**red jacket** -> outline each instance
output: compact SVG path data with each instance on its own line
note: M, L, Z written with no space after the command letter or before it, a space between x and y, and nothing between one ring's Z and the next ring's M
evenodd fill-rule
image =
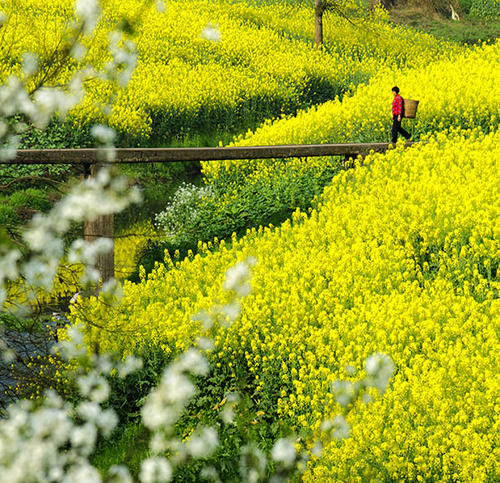
M398 93L394 98L392 105L392 113L394 116L403 115L402 111L403 109L403 100L402 98Z

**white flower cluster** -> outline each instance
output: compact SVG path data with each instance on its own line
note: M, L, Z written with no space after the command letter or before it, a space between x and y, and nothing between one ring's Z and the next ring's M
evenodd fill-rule
M37 90L31 96L28 92L26 85L31 73L37 61L35 56L25 56L24 73L27 80L23 81L16 76L10 76L0 87L0 161L14 159L21 134L27 128L26 124L21 122L8 122L15 115L23 115L27 120L40 129L45 128L52 116L56 114L63 116L82 99L83 93L81 79L84 73L80 72L68 84L65 89L44 87Z
M79 402L74 406L64 401L53 392L49 391L44 399L36 405L30 402L23 401L10 407L4 420L0 420L0 474L10 482L39 481L92 481L99 482L103 479L97 469L90 464L89 458L95 450L98 434L108 437L117 425L117 417L111 409L102 409L111 394L107 376L114 371L122 377L141 367L141 361L132 357L115 363L108 355L89 354L82 332L75 326L68 330L68 339L61 341L53 351L66 361L77 361L76 383L79 393ZM197 389L192 379L197 376L208 375L209 365L201 347L195 347L182 354L165 369L159 385L149 395L142 409L142 422L152 433L150 444L152 456L141 463L140 478L142 482L170 481L175 468L189 460L209 457L217 449L219 442L217 431L211 427L198 427L185 442L175 436L174 426ZM235 299L241 292L238 287L247 285L250 274L249 266L240 261L236 269L229 269L226 276ZM132 481L127 468L119 466L111 470L116 482ZM227 410L223 418L230 423L232 419L232 410L238 401L237 395L232 394L227 397ZM217 310L211 316L213 324L217 317ZM215 469L207 467L205 473L213 473ZM171 456L167 459L165 455L168 450ZM265 463L259 463L265 470Z
M101 14L100 4L99 0L76 0L74 9L77 17L82 23L84 27L86 33L89 34L94 30L97 25L99 18Z
M173 430L173 425L177 420L188 401L194 396L196 389L189 376L190 375L205 375L208 369L208 365L202 355L193 349L186 353L186 357L194 360L195 364L192 368L186 366L182 359L172 364L166 369L158 386L149 396L142 410L143 423L152 431L160 431L167 433ZM167 448L155 447L156 453Z
M242 448L240 458L239 470L241 479L241 481L252 483L262 482L266 474L267 460L265 453L254 444L250 443Z
M155 5L156 9L159 13L163 13L166 11L166 7L164 1L162 0L155 0Z
M15 357L15 352L11 349L8 346L2 338L2 332L0 329L0 365L3 361L4 364L8 364L12 363Z
M206 40L213 42L220 42L222 38L222 37L221 33L216 24L215 26L210 23L202 30L201 37Z
M98 157L100 161L104 162L109 163L113 162L116 158L116 152L113 146L116 136L115 131L107 126L103 125L96 125L91 128L91 135L95 140L98 147Z
M366 378L367 384L377 388L382 395L386 390L395 368L392 359L385 354L375 353L370 356L366 359L365 366Z
M118 86L124 87L128 84L137 65L137 55L136 44L129 40L124 40L122 32L115 32L110 33L109 40L110 50L112 54L112 58L105 66L101 76L105 79L112 79L117 82Z
M16 279L19 275L23 276L28 287L50 290L60 261L65 253L62 237L69 229L72 223L86 219L94 219L98 216L120 211L130 204L140 201L139 190L128 188L127 180L122 177L112 177L110 169L102 169L96 177L89 178L78 185L47 214L38 214L34 216L23 236L32 254L29 260L20 265L21 253L14 249L0 258L0 267L5 268L0 275L0 282ZM97 239L91 243L76 239L69 248L68 259L71 263L79 262L92 265L99 254L106 253L112 245L112 241L108 239ZM82 278L82 282L96 283L101 275L96 270L89 267ZM0 307L5 300L5 289L0 295ZM32 298L37 294L31 292Z
M251 288L249 281L250 273L250 267L255 265L256 261L253 257L249 257L243 262L239 262L234 266L230 268L226 271L226 275L224 285L224 290L232 290L236 293L238 297L244 297L250 294Z
M338 403L343 407L346 414L351 409L353 404L359 399L368 404L373 401L368 391L371 387L378 390L380 394L384 393L388 386L395 369L394 363L390 357L384 354L376 353L369 356L365 362L365 368L366 376L360 380L356 381L335 381L332 385L332 390ZM343 413L335 416L333 419L325 421L321 424L321 429L331 437L337 440L348 438L350 429ZM317 443L314 452L316 456L320 455L322 451L321 444ZM351 376L355 376L355 369L351 366L346 368L347 373Z
M177 190L172 200L163 211L156 215L156 225L164 232L166 239L175 243L184 241L184 233L188 232L196 229L200 222L202 214L200 208L203 204L204 199L208 198L212 198L214 194L210 186L199 187L184 182Z
M376 353L369 356L365 362L365 369L366 375L363 379L354 382L350 381L337 381L333 383L333 390L337 401L342 407L346 408L361 396L367 404L371 401L370 396L365 391L370 388L376 388L380 394L384 393L394 372L395 367L391 358L384 354ZM349 375L354 375L351 368L349 368Z
M80 398L78 404L74 406L65 401L53 391L48 391L43 400L36 403L24 400L10 406L4 419L0 420L0 473L2 480L11 483L31 481L64 482L100 482L102 478L98 470L91 465L89 458L94 451L98 435L109 436L117 425L118 419L113 410L101 407L109 397L110 389L106 377L112 370L125 376L131 370L141 367L135 359L113 362L109 356L89 355L83 341L83 336L75 327L70 330L71 338L60 344L57 351L67 360L88 359L81 367L92 367L86 372L82 372L76 380ZM118 481L132 481L126 467L118 467L113 469Z
M277 462L281 463L287 467L291 467L295 462L296 457L297 453L293 440L289 438L282 438L277 440L272 449L271 454L273 460Z

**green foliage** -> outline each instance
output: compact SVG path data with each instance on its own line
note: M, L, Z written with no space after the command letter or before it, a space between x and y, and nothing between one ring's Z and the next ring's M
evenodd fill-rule
M215 194L210 186L197 187L193 185L184 184L179 187L172 200L163 212L159 213L156 218L157 223L165 232L167 239L177 242L184 242L192 240L193 236L200 237L202 240L206 239L207 234L212 228L209 224L207 219L210 215L215 202Z
M14 229L29 220L35 212L40 211L44 212L51 208L53 201L60 196L54 188L58 182L67 180L76 170L70 165L58 165L44 164L22 165L13 164L0 166L0 179L8 185L11 181L26 178L5 189L0 197L0 225ZM46 129L42 131L30 126L22 136L19 149L53 149L87 147L93 144L88 130L76 129L72 122L64 122L54 119ZM14 119L10 122L20 121L19 117Z
M120 420L121 425L140 420L140 412L144 399L149 393L158 383L161 377L163 370L169 361L164 351L159 348L146 345L139 355L143 361L143 368L123 378L116 376L111 378L110 383L111 391L111 395L108 401L110 407L114 409Z
M93 142L88 129L76 129L71 121L64 122L54 119L44 131L40 131L31 125L22 136L19 149L62 149L92 147ZM69 165L32 164L34 165L18 165L2 166L0 172L2 176L14 178L24 176L34 176L59 177L69 175L74 169Z
M220 364L212 364L210 374L195 381L198 388L202 389L193 398L175 427L178 437L187 438L197 426L212 426L218 431L220 443L215 453L207 458L191 461L176 470L173 481L192 482L200 481L201 470L208 465L215 468L223 481L240 481L239 467L242 449L251 442L257 445L261 451L268 453L276 440L280 437L289 435L291 431L285 421L277 422L275 411L276 401L281 386L278 380L272 387L266 387L266 394L257 396L256 389L248 376L249 372L244 359L237 364L234 374L223 360ZM141 423L138 416L143 398L159 380L162 370L168 362L160 349L148 348L142 355L145 365L137 374L127 376L123 382L116 378L111 381L111 406L120 416L120 426L109 440L101 440L92 461L104 474L115 464L126 463L135 479L139 475L140 461L149 455L148 432ZM233 422L224 423L220 414L228 402L226 396L236 391L240 399L235 407ZM272 473L272 463L267 470Z
M47 192L43 190L34 188L29 188L25 190L17 191L10 196L9 201L10 205L16 208L22 208L24 205L32 209L41 211L50 209L52 205L51 201L48 199Z
M138 479L141 461L145 459L149 452L148 442L149 438L149 432L140 422L140 412L144 401L150 392L158 383L165 367L169 361L164 351L157 347L145 346L138 355L143 359L143 367L122 379L116 375L110 378L109 383L111 390L107 405L114 410L118 417L120 422L118 427L110 438L99 442L96 452L92 458L92 462L105 474L112 465L126 463L134 477Z
M253 183L245 183L243 177L240 184L237 180L222 179L209 190L203 187L189 186L183 185L162 213L157 214L157 225L164 231L165 239L146 246L139 258L138 267L143 266L147 274L151 271L157 262L163 262L166 249L176 259L182 259L198 251L199 241L208 242L215 238L230 240L234 232L238 236L244 235L247 230L260 226L278 225L290 217L297 208L306 210L313 205L315 197L321 193L323 189L340 169L340 164L332 158L328 168L315 172L311 170L300 176L284 162L271 179L260 178ZM129 281L140 282L139 268L129 277ZM232 185L232 190L227 189Z
M113 465L120 464L126 464L136 482L139 475L141 462L149 456L148 437L148 431L139 423L134 422L121 426L116 430L111 438L99 442L97 446L95 454L91 458L92 464L98 468L102 474L106 474Z
M464 13L469 14L472 6L475 2L475 0L458 0L460 7Z
M17 190L10 195L0 196L0 225L12 229L25 222L30 219L35 212L48 210L52 205L49 192L45 190L32 188Z
M487 23L478 21L460 21L460 22L449 20L432 21L425 27L428 32L437 37L465 44L473 44L481 42L494 42L500 30L500 19L496 20L492 20Z
M473 0L470 9L470 15L477 18L482 19L500 19L500 0Z
M409 4L399 4L390 11L392 19L399 24L413 27L418 30L422 30L444 40L467 44L473 44L481 42L495 42L500 32L500 14L484 17L474 14L474 10L479 12L478 6L484 2L489 5L489 10L495 2L484 0L459 0L455 10L460 14L460 21L452 21L450 10L445 11L442 16L438 17L425 10L419 2L415 2L413 7Z
M7 227L15 224L19 222L19 218L16 212L13 207L7 204L2 203L0 206L0 225L3 227Z
M210 391L217 388L211 384L204 387L203 396L197 397L190 406L179 428L186 436L193 428L193 423L208 425L217 429L219 434L219 446L216 451L211 457L194 461L178 469L174 477L174 481L194 483L200 481L200 473L204 467L209 466L215 468L223 481L241 481L240 471L240 458L244 447L251 443L256 444L259 449L265 453L270 451L274 443L284 432L284 425L280 425L268 415L264 415L262 411L258 411L258 406L248 394L243 394L236 411L233 423L225 424L219 419L219 404L223 401L223 397L217 397ZM268 473L272 473L272 468L269 464Z

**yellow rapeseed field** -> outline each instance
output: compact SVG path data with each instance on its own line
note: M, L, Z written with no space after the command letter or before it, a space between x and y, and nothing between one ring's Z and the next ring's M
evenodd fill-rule
M422 34L391 25L383 12L378 11L370 21L354 25L340 18L327 18L326 50L314 49L312 43L314 28L311 7L282 4L265 5L219 0L182 0L166 2L165 12L159 13L153 6L142 11L143 0L102 0L104 16L94 36L83 41L91 47L88 62L101 67L108 59L105 47L108 41L107 33L123 14L130 19L140 18L134 38L137 44L138 66L128 87L119 91L100 80L89 80L86 85L87 97L71 114L78 126L104 121L99 103L112 101L113 107L107 122L129 138L154 136L158 140L204 129L233 127L238 123L248 124L269 117L291 112L305 104L331 99L373 76L384 65L392 68L425 65L431 60L452 57L463 49ZM20 74L23 52L34 51L43 60L48 60L71 23L73 0L4 0L2 10L9 16L0 33L0 80L11 74ZM210 41L202 36L207 27L219 30L220 41ZM73 66L67 66L54 82L67 78Z
M359 86L351 96L325 103L292 117L267 122L255 132L239 137L234 144L239 145L260 145L359 142L386 142L390 141L392 86L398 85L404 98L420 100L417 119L403 121L415 138L451 127L466 129L481 126L484 131L496 130L500 122L500 77L497 72L500 61L500 41L493 45L487 45L466 51L452 61L443 60L410 69L383 69L366 84ZM210 182L226 182L241 175L242 165L246 174L245 184L255 179L272 178L275 167L281 164L265 161L228 161L217 163L203 163L204 173ZM292 161L297 165L298 174L305 169L317 168L325 165L325 159L315 158L306 162L299 160Z
M361 371L364 359L377 350L391 355L397 369L386 394L368 407L361 403L350 413L351 437L345 441L327 443L322 458L311 460L304 481L359 481L382 480L449 481L495 481L500 477L498 441L500 329L499 277L500 249L499 183L500 133L481 134L478 129L437 135L427 143L368 157L366 165L339 174L325 191L318 209L308 214L298 212L280 227L252 229L242 240L233 239L231 249L220 243L216 251L202 245L200 254L178 263L168 259L139 284L125 283L123 300L113 309L93 298L72 308L71 322L98 321L105 331L86 324L86 338L92 346L129 353L146 343L157 344L169 354L187 348L202 331L191 316L227 299L222 287L225 269L250 256L256 257L251 294L243 300L242 315L232 326L212 329L216 347L210 358L232 378L244 372L256 390L255 398L267 413L296 429L307 428L321 437L320 422L341 411L330 391L331 382L348 377L344 368L353 366Z
M104 120L95 105L116 94L108 121L124 135L147 137L180 134L208 122L221 125L262 112L291 112L308 96L351 92L344 97L266 124L235 141L236 145L387 140L392 86L400 85L403 96L422 101L411 131L429 142L368 157L362 167L340 173L326 189L314 211L296 214L278 228L254 228L242 239L200 245L199 253L179 262L169 257L138 284L124 282L124 296L116 306L95 297L71 305L70 322L83 325L89 348L130 353L152 343L171 356L191 346L204 329L191 317L229 299L222 285L226 269L251 255L259 261L253 269L252 293L242 301L242 316L227 328L223 323L210 330L216 347L210 355L212 365L234 381L245 372L258 405L268 416L299 432L306 430L325 443L323 456L310 459L304 481L414 480L419 481L496 481L500 478L499 423L500 316L499 281L500 247L500 134L498 130L500 103L500 43L465 50L390 25L383 13L359 27L332 17L325 50L313 50L311 8L283 5L255 6L248 2L182 0L168 2L166 12L143 11L136 35L140 62L128 88L115 92L100 80L88 82L86 100L71 113L77 126ZM70 21L72 0L5 0L1 6L10 16L0 33L0 80L20 72L21 53L28 49L47 59ZM387 392L368 407L360 402L348 417L352 432L347 440L330 442L321 431L321 423L341 411L330 389L333 380L362 377L363 360L375 351L391 355L397 369ZM220 203L231 203L240 184L272 179L282 162L208 163L203 168L208 182L227 185L227 195ZM105 19L90 43L90 62L100 66L107 60L102 54L108 31L123 12L132 19L140 10L140 0L104 0ZM292 161L298 176L321 175L326 160ZM116 252L127 275L135 239L125 237ZM210 23L221 35L219 43L206 41L201 34ZM62 81L75 66L68 66L54 82ZM356 367L359 373L349 376L346 367ZM76 282L62 289L77 290ZM309 450L312 438L301 443Z

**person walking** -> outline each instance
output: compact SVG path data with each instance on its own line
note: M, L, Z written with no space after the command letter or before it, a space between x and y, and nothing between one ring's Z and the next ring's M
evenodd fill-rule
M392 105L392 116L393 120L392 133L392 144L397 142L398 133L400 133L408 140L411 138L410 134L401 126L401 122L404 114L403 103L403 98L400 96L398 87L393 87L392 92L394 97Z

